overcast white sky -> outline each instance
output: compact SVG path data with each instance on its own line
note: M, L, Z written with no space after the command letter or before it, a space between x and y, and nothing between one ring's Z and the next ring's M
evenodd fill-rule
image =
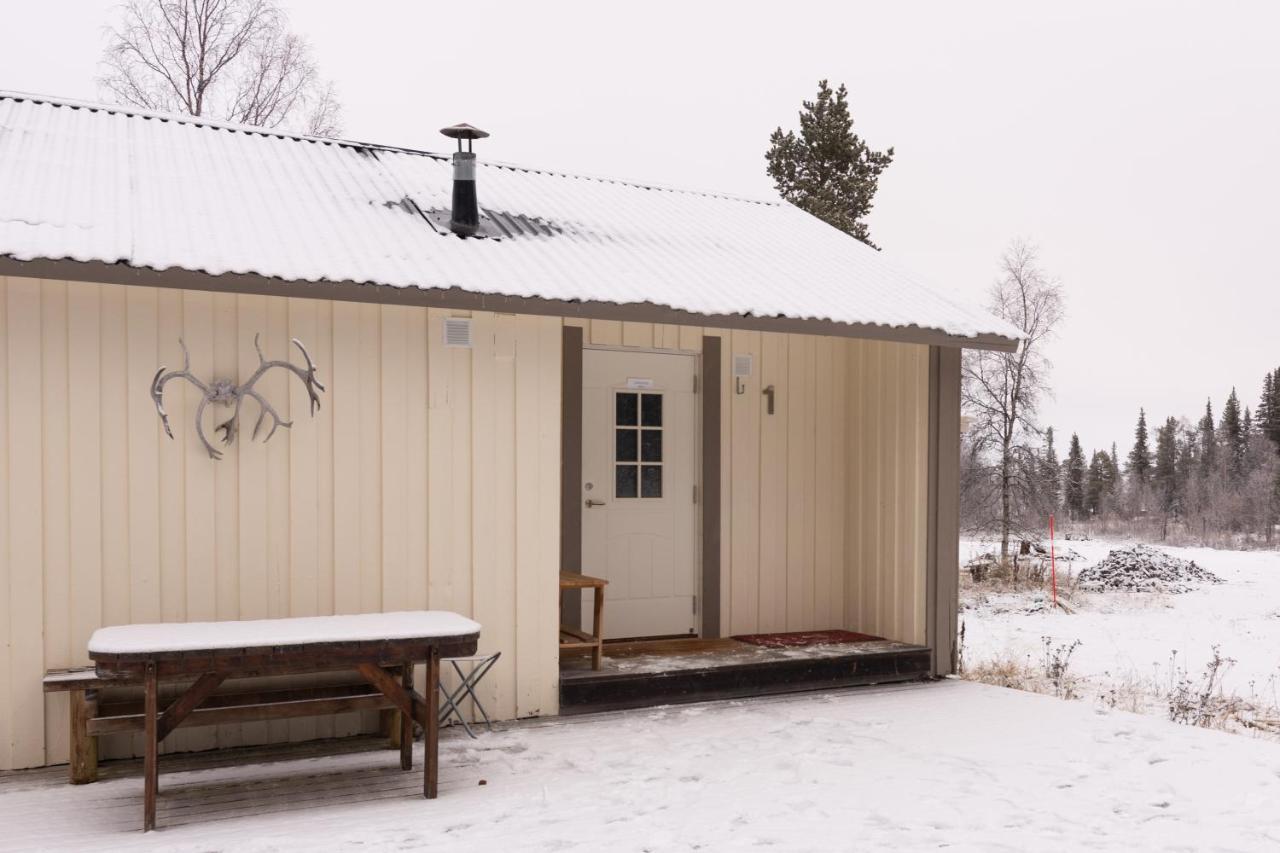
M1009 240L1020 235L1040 245L1044 267L1064 281L1069 316L1053 349L1055 395L1042 418L1063 433L1078 431L1087 448L1129 444L1138 406L1160 421L1168 414L1196 416L1211 395L1217 412L1233 383L1253 406L1265 372L1280 361L1280 2L1182 2L750 3L640 3L328 2L293 0L283 4L341 94L348 138L449 151L437 128L464 120L494 133L477 151L484 157L537 166L772 198L762 159L771 129L793 125L801 99L813 97L819 77L849 84L858 131L875 147L895 146L898 158L883 178L871 225L873 237L891 257L952 291L981 299ZM113 2L8 2L0 29L0 88L96 99L95 75Z

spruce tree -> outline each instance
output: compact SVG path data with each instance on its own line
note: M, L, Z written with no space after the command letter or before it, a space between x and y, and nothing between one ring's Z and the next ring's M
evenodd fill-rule
M1173 513L1178 505L1177 472L1178 451L1177 444L1177 422L1172 416L1157 431L1157 436L1154 469L1154 484L1161 501L1161 506L1164 512Z
M1064 487L1066 508L1075 517L1082 516L1085 510L1086 466L1083 452L1079 440L1078 435L1073 433L1065 466Z
M1225 405L1219 431L1219 439L1226 454L1225 467L1229 481L1236 485L1243 478L1246 452L1246 441L1236 389L1233 388Z
M1135 442L1128 458L1128 470L1138 487L1146 487L1152 464L1148 438L1148 431L1145 416L1145 410L1140 408L1140 413L1135 433Z
M1056 451L1054 440L1054 430L1049 426L1046 430L1046 442L1043 456L1040 462L1040 490L1043 496L1044 502L1050 513L1056 512L1061 501L1060 463Z
M1087 471L1085 493L1085 511L1092 515L1098 514L1104 508L1104 498L1106 494L1109 463L1105 451L1095 451L1092 455L1091 461Z
M1215 468L1217 456L1217 441L1212 410L1211 401L1207 401L1204 415L1200 421L1198 427L1200 473L1202 477L1207 478L1211 475Z
M1263 435L1267 435L1267 431L1270 424L1271 411L1274 403L1274 397L1273 372L1268 372L1264 377L1262 392L1255 415L1255 426Z
M892 163L894 153L892 146L883 152L873 151L854 131L848 105L847 90L843 84L833 92L826 80L821 80L816 101L804 101L799 117L800 134L778 128L770 136L770 148L766 153L767 171L782 198L874 248L865 219L871 212L880 174Z

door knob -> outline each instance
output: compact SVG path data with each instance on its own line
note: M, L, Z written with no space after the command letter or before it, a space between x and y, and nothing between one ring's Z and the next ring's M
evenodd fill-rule
M606 502L592 499L587 499L585 502L585 506L589 508L591 507L602 506L606 505Z

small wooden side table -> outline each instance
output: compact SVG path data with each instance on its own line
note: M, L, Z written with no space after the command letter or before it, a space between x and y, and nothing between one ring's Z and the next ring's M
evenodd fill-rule
M563 611L561 617L559 648L563 651L567 649L592 649L592 670L600 670L602 662L603 643L602 619L604 600L604 589L608 582L604 579L561 571L558 588L562 591L590 589L594 590L594 615L591 634L563 624Z

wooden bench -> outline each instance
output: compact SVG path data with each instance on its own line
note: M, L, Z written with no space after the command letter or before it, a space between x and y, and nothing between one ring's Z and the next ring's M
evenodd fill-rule
M608 581L604 579L561 571L559 582L559 591L591 589L594 593L593 624L591 633L565 625L562 612L560 630L559 650L590 649L592 654L592 669L597 670L601 669L603 644L602 620L604 601L604 591Z
M394 704L368 681L345 679L317 686L230 687L209 697L182 722L184 727L285 719L372 710L388 713L387 730L392 748L399 748L401 728ZM94 667L87 667L48 671L43 680L44 693L68 692L70 701L69 726L70 739L69 780L72 784L92 783L98 779L98 737L102 735L145 731L144 705L141 685L124 685L98 676ZM166 693L180 694L191 680L165 681Z

